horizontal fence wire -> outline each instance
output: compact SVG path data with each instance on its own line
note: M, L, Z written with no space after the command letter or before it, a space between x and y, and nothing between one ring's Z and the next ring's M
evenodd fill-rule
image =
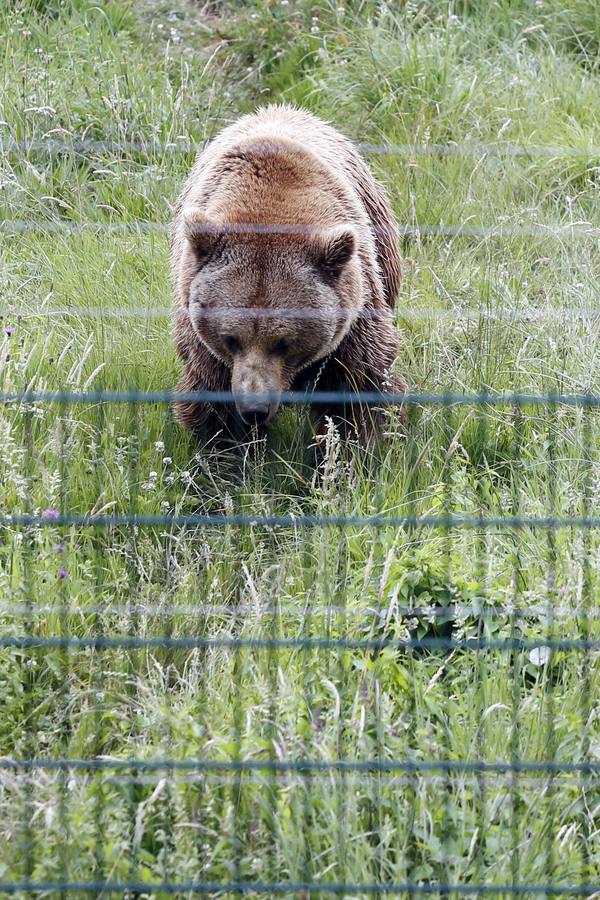
M551 392L540 394L514 392L496 393L467 393L447 392L435 393L406 391L401 393L374 391L315 391L245 392L243 397L253 402L278 400L283 403L321 405L343 404L433 406L448 408L452 406L473 406L477 407L494 406L522 407L531 406L554 407L558 406L600 408L600 395L593 393L572 394ZM109 391L40 391L32 390L10 391L0 391L0 403L55 403L59 404L120 403L135 404L156 403L169 404L175 402L233 405L236 401L236 395L230 391Z
M577 240L591 240L598 241L600 237L600 228L584 221L565 224L502 225L488 226L461 224L416 225L408 224L398 226L396 230L398 238L414 238L437 236L449 238L501 239L520 238L550 238L568 241ZM0 234L13 235L26 232L77 234L110 234L143 235L162 234L167 235L170 231L170 225L140 220L129 222L77 222L66 219L56 220L24 220L0 219ZM263 226L255 229L257 233L273 233L275 229ZM292 231L298 231L297 225Z
M416 155L437 156L478 156L483 154L491 156L568 158L573 156L593 159L600 158L600 147L578 147L520 144L495 142L428 143L394 144L357 141L356 145L360 151L369 154L411 156ZM147 153L180 153L199 152L208 144L206 140L191 141L182 138L174 141L162 141L151 138L134 140L86 139L65 138L63 139L49 138L22 140L11 138L0 142L0 153L26 153L30 152L51 154L64 152L85 153L117 153L122 152Z
M387 772L442 772L473 773L480 772L504 774L513 772L534 773L571 773L600 774L600 763L582 762L502 762L439 760L416 761L410 760L294 760L189 760L167 759L163 760L136 758L130 759L13 759L0 758L0 770L23 770L42 769L55 771L64 770L114 771L135 769L141 771L181 771L185 772L262 771L312 773L319 772Z
M437 308L402 308L392 312L392 318L399 322L443 320L451 323L476 322L483 320L530 324L534 322L563 325L567 322L588 322L600 319L600 307L570 305L566 307L533 306L529 304L522 304L519 308L501 307L495 309L477 307ZM1 316L25 320L45 318L85 320L89 319L110 320L165 319L173 316L173 308L169 306L146 306L117 308L92 306L65 308L42 307L34 309L16 305L8 300ZM277 317L283 319L310 319L319 317L307 310L294 313L282 309ZM256 309L252 311L257 319L275 317L274 311ZM363 310L355 318L363 319L375 318L375 313ZM250 317L250 310L238 308L235 315Z
M167 894L189 893L196 894L207 894L230 893L274 895L312 893L342 895L368 894L377 896L410 894L421 895L499 896L504 895L516 896L531 895L579 897L595 895L600 888L600 883L557 886L545 884L522 884L474 885L449 883L425 884L410 882L402 884L310 882L299 881L273 882L244 881L208 882L97 881L87 882L44 881L32 882L0 882L0 890L10 894L29 891L51 891L107 894L129 892L146 894L152 892Z
M125 526L140 528L171 527L178 528L221 528L229 526L248 527L313 529L322 527L343 528L397 528L475 529L505 529L517 530L529 528L553 531L563 528L596 529L600 527L600 516L579 517L557 516L508 516L478 517L433 515L423 516L377 514L369 515L312 515L198 514L61 514L48 516L43 514L38 515L22 514L0 514L0 526L28 527L88 526L98 528L111 528Z
M380 652L386 650L424 650L519 651L534 650L587 652L600 650L600 639L560 639L444 638L417 638L413 639L389 638L359 639L337 638L239 638L177 637L148 637L118 636L70 637L0 636L0 648L31 649L160 649L232 649L273 650L288 649L332 651L337 649Z

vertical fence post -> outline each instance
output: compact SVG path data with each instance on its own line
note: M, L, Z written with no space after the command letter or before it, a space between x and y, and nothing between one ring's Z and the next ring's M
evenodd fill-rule
M106 549L112 544L113 529L108 528L104 533L96 529L90 529L90 540L93 550L94 588L93 599L93 613L90 618L90 632L95 639L101 637L105 618L101 611L106 579ZM107 824L106 808L107 798L104 785L104 774L101 768L91 773L94 783L93 814L94 824L93 879L101 883L106 877L105 829ZM92 680L94 721L93 725L94 733L92 755L93 759L98 759L105 751L105 718L106 712L104 667L106 654L100 646L93 653L93 669ZM98 424L93 433L91 466L92 470L89 474L98 497L102 496L103 486L102 469L105 458L106 448L104 443L106 431L106 404L99 404L97 412Z
M453 534L449 521L453 511L452 486L452 470L455 454L458 450L461 427L454 431L452 420L452 409L449 398L443 398L441 406L441 419L440 428L443 439L444 457L442 463L442 488L441 509L442 517L445 523L442 529L442 545L444 581L450 591L454 583L452 558ZM441 845L443 858L442 875L442 883L446 885L451 883L451 860L457 835L453 832L451 798L456 793L456 774L448 767L441 774L441 783L443 792ZM441 727L443 736L441 744L445 751L445 759L450 760L453 752L449 726L449 712L451 689L442 675L444 688L443 693L442 723ZM443 888L439 895L445 900L450 900L451 894Z
M69 616L68 608L70 592L66 583L67 576L64 569L59 571L58 591L59 605L59 621L60 637L65 641L58 653L61 682L56 692L58 721L60 738L58 743L60 755L64 758L68 758L69 754L70 717L69 713L70 699L70 683ZM69 769L62 767L58 773L59 794L58 813L61 834L60 845L60 877L63 884L69 881L69 854L71 842L68 802ZM65 435L67 424L67 405L60 402L56 421L59 476L59 513L64 516L68 508L67 473L67 440ZM62 900L66 900L66 892L62 889L60 893ZM63 534L62 526L58 533Z
M142 831L143 821L138 816L143 788L140 782L140 770L135 764L134 758L129 775L127 795L128 801L129 858L127 862L128 876L132 882L137 882L138 876L140 843L143 839ZM126 446L127 461L128 508L133 519L138 511L139 483L139 411L140 405L132 398L127 405L127 420L128 430ZM135 562L136 550L138 539L138 530L134 524L131 529L130 545L127 554L127 567L129 579L129 590L127 596L128 616L128 635L132 638L139 637L139 600L138 573ZM132 734L137 736L138 727L137 704L141 651L133 647L125 651L126 692L128 699L128 713L130 718ZM130 900L136 900L140 892L133 889L130 893Z
M556 517L558 466L556 441L557 413L555 404L550 402L547 412L547 488L546 505L550 523L547 532L546 619L546 634L549 648L555 640L554 619L555 613L554 607L558 599L556 577L557 555L557 541L556 526L553 521ZM546 882L552 885L555 869L555 834L556 824L554 800L555 792L555 776L553 767L556 760L556 745L553 672L554 651L542 648L542 693L545 706L545 730L546 758L551 765L546 786L546 813L544 825L546 831L545 866Z
M590 854L590 846L593 840L593 818L588 806L588 792L591 779L589 773L582 771L579 780L580 800L579 798L580 811L578 827L581 852L580 883L585 884L594 877L594 868ZM581 515L585 521L589 518L591 511L593 476L592 443L592 410L590 404L585 404L582 410L582 467ZM590 638L590 624L589 617L592 610L593 591L590 559L591 551L591 536L589 527L583 527L581 538L581 597L578 604L581 614L581 622L580 631L582 640L587 642ZM592 712L591 695L591 669L596 663L586 654L581 654L580 667L581 683L580 702L581 737L580 742L580 759L583 766L590 763L590 721Z
M512 888L517 889L520 877L520 834L519 829L521 804L517 766L520 759L520 730L519 726L521 693L522 663L522 653L517 646L522 574L521 548L522 530L516 529L512 531L513 550L510 624L511 656L511 728L509 740L510 764L510 789L511 811L510 816L511 848L510 871ZM511 474L511 515L516 519L520 518L521 510L523 430L524 420L522 406L514 405L512 415L513 441L513 454L514 464Z
M33 583L33 559L35 526L25 524L18 532L21 541L12 540L12 568L18 570L22 560L22 575L24 610L22 626L26 637L33 637L35 626L35 597ZM26 885L33 880L36 863L36 843L33 823L35 811L33 781L36 770L27 763L23 770L15 769L15 781L18 786L21 775L23 780L23 845L22 850L23 870L22 877ZM21 656L20 665L23 688L23 756L30 761L36 754L33 714L35 704L37 675L36 670L39 652L33 649L24 649ZM24 456L23 467L26 484L25 499L25 514L33 514L34 437L33 432L33 408L31 403L23 403L20 408L24 421Z

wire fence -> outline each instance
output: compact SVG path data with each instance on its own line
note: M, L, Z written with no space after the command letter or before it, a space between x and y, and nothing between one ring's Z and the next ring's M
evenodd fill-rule
M240 470L202 450L178 480L167 482L176 450L161 442L157 450L143 424L150 415L165 417L174 400L229 406L236 399L228 392L4 391L0 403L13 456L14 506L0 515L0 639L6 719L15 721L0 758L0 819L10 823L9 863L0 875L0 892L19 895L216 896L597 896L598 891L600 781L598 698L600 650L598 473L600 473L597 394L484 394L289 392L279 398L286 406L325 408L333 402L389 411L402 404L409 409L409 429L368 452L348 447L349 465L331 428L310 487L294 497L251 481L269 471L262 437L241 449ZM370 495L402 478L381 509L356 494L356 466L362 465ZM143 474L157 452L165 471ZM221 465L226 491L215 491L215 467ZM78 452L94 463L80 472ZM243 474L253 453L254 475Z
M347 449L353 462L345 463L332 429L308 477L302 459L289 495L271 485L262 438L240 449L239 468L204 451L182 472L174 467L175 439L153 455L149 418L163 422L173 401L230 405L229 392L3 390L0 397L4 508L0 510L0 692L11 733L0 737L0 826L6 847L0 872L0 893L59 896L396 896L599 897L600 719L598 715L600 648L599 395L590 394L285 393L282 403L326 409L332 403L410 410L408 431L375 453ZM401 224L401 238L599 240L600 230L590 222L481 224ZM595 160L600 149L487 143L386 145L361 143L363 153L383 155ZM2 142L5 154L166 154L195 152L190 141L53 139ZM164 222L0 220L0 233L166 235ZM168 308L21 309L13 303L10 316L140 319L166 317ZM516 310L400 310L401 319L467 316L564 321L565 310L521 306ZM289 460L277 469L278 482L291 477ZM596 307L568 313L595 318ZM360 495L357 468L370 496Z
M598 240L600 236L600 229L587 222L574 222L565 224L541 224L521 225L501 224L493 226L483 226L464 224L415 225L407 224L397 227L398 238L427 236L458 237L483 239L530 238L572 240ZM80 222L65 219L59 220L16 220L8 219L0 220L0 231L10 235L24 232L55 233L63 233L69 235L102 233L140 235L151 234L167 234L170 228L166 224L139 220L131 222Z

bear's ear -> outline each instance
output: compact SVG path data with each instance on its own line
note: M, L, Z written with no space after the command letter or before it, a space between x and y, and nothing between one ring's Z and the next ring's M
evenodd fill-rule
M216 224L211 222L202 210L198 207L188 206L181 211L185 237L199 262L204 263L212 256L218 241L220 230Z
M332 229L318 238L317 247L317 263L319 268L324 275L331 278L339 276L344 268L356 251L356 235L353 229L345 226L340 226Z

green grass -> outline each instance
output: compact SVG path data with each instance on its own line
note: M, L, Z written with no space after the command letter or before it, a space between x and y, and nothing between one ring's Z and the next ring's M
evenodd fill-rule
M480 234L419 234L403 239L404 279L397 317L403 340L399 367L415 391L600 392L598 235L584 231L600 227L600 15L593 0L397 3L258 3L108 2L33 0L0 11L2 42L1 141L90 140L107 142L88 151L8 149L1 161L1 389L170 390L178 370L170 338L167 235L138 228L138 222L164 225L194 156L186 143L203 142L241 113L272 99L304 104L364 143L471 145L467 155L372 154L369 161L390 192L399 222L411 226L479 226ZM218 645L210 648L0 649L0 757L268 760L600 761L598 654L558 651L546 662L528 651L412 651ZM4 769L0 775L0 882L34 880L434 882L472 885L598 882L600 794L597 780L562 774L374 773L71 771ZM596 530L372 528L107 529L49 527L0 531L0 630L2 635L259 639L440 637L543 640L599 637L600 544ZM308 465L310 436L299 410L285 410L267 440L228 456L195 446L162 405L61 405L4 405L0 414L0 513L211 513L355 515L578 516L597 513L600 496L600 424L597 412L556 406L414 409L408 437L391 437L378 456L342 446L332 431L321 468ZM472 146L497 143L566 148L568 153L510 155ZM414 618L402 609L448 606L448 616Z

